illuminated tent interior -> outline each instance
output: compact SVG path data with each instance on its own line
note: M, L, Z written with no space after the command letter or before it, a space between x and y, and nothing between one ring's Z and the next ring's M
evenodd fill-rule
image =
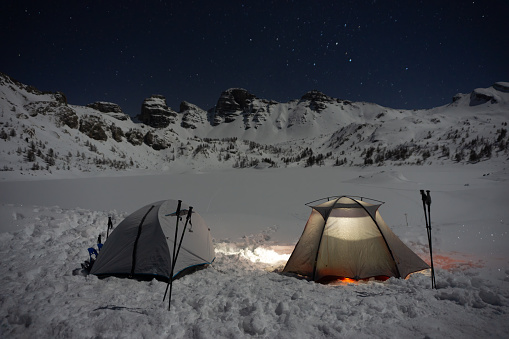
M356 280L365 279L373 277L380 279L391 277L405 278L411 273L429 268L427 264L400 240L385 223L378 210L382 203L372 204L366 202L357 197L340 196L328 198L326 202L312 206L312 211L302 234L283 271L305 276L315 281L322 281L333 278L348 278Z
M178 229L177 246L180 241L186 215L189 209L188 205L182 203L180 216L176 215L178 201L174 200L165 200L152 203L141 208L125 218L114 230L109 236L98 255L90 273L101 277L110 276L130 277L140 279L150 279L154 278L165 281L190 272L199 267L203 267L214 260L215 254L210 231L202 217L194 211L191 216L183 237L181 246L175 265L172 271L172 255L174 247L175 232L177 219L182 220Z

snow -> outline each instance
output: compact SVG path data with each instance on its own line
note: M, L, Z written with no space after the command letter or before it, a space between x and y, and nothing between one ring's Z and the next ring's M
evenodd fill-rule
M473 165L302 168L205 171L190 170L154 173L89 173L89 177L19 180L0 181L0 278L0 334L6 338L44 337L49 338L131 337L230 338L260 337L264 338L387 337L466 338L482 337L505 338L509 332L509 211L509 168L504 160ZM351 194L385 201L380 210L382 216L395 233L428 263L429 257L420 189L430 189L432 197L431 214L437 289L432 291L429 272L413 274L406 280L392 278L384 282L318 284L279 273L300 236L310 212L304 203L330 195ZM216 249L216 259L210 267L179 279L174 283L171 311L162 300L166 285L158 281L142 282L126 279L76 275L72 274L88 256L87 248L93 245L99 234L105 235L108 216L117 224L126 216L144 204L166 198L181 199L195 207L211 229Z

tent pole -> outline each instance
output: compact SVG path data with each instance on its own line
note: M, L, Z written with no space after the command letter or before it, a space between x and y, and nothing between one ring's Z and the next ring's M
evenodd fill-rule
M317 281L315 280L316 276L316 273L317 263L321 245L321 242L326 225L331 212L338 201L338 200L342 198L342 196L336 198L334 202L328 210L325 216L324 221L323 228L322 228L318 244L317 251L313 265L313 273L312 277L313 281Z
M170 294L171 292L172 282L173 280L174 266L173 264L175 260L176 246L176 241L178 233L178 227L180 216L180 212L182 200L178 200L178 204L177 209L175 213L177 218L176 222L173 251L172 255L172 259L171 263L172 265L170 273L169 282L166 288L165 294L164 295L163 300L164 302L168 289L169 286L170 288ZM171 302L171 298L169 308L170 309Z
M401 278L401 274L398 265L391 248L388 243L386 238L383 232L382 232L378 223L376 220L376 214L375 212L375 217L372 216L370 212L366 209L366 207L361 204L355 199L348 197L351 199L361 207L371 218L380 233L381 236L392 259L393 260L398 278ZM363 201L362 198L361 196L361 201ZM377 210L378 212L378 207Z
M133 277L135 272L136 261L136 257L138 244L142 231L143 224L147 216L151 211L154 207L154 205L152 205L143 217L140 222L140 223L138 227L138 232L134 243L132 257L132 263L130 277Z

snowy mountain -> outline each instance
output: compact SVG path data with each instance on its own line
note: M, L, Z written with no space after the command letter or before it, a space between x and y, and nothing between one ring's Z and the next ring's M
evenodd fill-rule
M244 89L234 88L222 92L215 107L206 111L188 102L182 102L177 112L167 106L164 96L154 95L144 100L140 114L131 120L115 103L95 102L84 107L70 104L63 93L42 92L0 73L0 129L1 146L0 167L3 171L36 175L50 175L56 171L76 173L117 170L149 169L156 171L215 168L335 165L428 164L432 162L470 162L487 161L494 157L507 157L509 108L509 82L499 82L486 89L475 89L471 94L456 94L449 105L426 110L396 110L371 103L355 102L333 98L315 90L306 93L299 99L284 103L258 98Z

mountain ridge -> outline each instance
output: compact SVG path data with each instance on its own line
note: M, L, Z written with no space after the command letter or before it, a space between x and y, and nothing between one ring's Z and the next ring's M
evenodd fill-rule
M178 112L168 107L164 96L154 95L144 100L140 113L133 119L122 111L119 105L106 102L97 102L82 106L70 105L62 92L43 92L0 73L1 145L0 168L5 172L22 172L37 176L50 174L56 171L70 171L76 173L127 170L157 170L216 169L236 167L276 167L326 165L362 166L388 164L425 164L432 161L472 163L500 158L506 161L508 148L507 123L509 119L509 82L498 82L488 88L478 88L467 94L456 94L448 105L425 110L406 110L387 108L374 103L356 102L330 97L316 90L309 91L300 98L283 103L259 98L245 89L232 88L223 92L214 108L204 110L194 104L183 101Z

